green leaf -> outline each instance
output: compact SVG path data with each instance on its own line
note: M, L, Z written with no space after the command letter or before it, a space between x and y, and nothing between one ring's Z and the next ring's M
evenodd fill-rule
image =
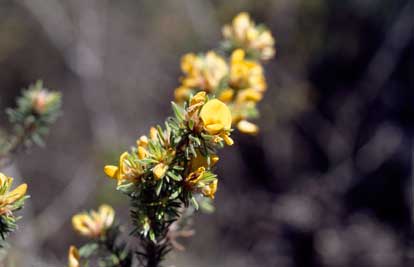
M177 119L180 119L178 120L183 121L185 119L184 116L184 110L180 107L174 102L171 102L174 113Z
M195 209L198 210L199 209L199 205L195 197L193 195L191 198L191 202Z
M81 257L88 258L92 256L95 252L97 252L98 247L99 247L97 243L89 243L84 245L79 249L79 253Z
M183 179L181 175L179 174L175 174L174 172L170 171L168 171L167 174L167 176L176 181L182 181Z
M161 179L157 185L156 190L156 195L159 196L163 185L163 180Z
M193 130L194 126L194 122L191 118L188 122L189 129L192 130Z

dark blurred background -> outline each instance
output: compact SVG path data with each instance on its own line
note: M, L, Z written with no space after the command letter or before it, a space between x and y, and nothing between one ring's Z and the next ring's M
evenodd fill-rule
M3 171L29 184L30 198L19 231L13 235L11 255L19 266L65 266L68 245L86 242L73 233L69 219L75 212L96 207L104 202L115 206L119 219L128 222L127 199L114 190L115 184L104 177L103 164L114 162L118 154L132 145L137 137L170 114L170 102L180 74L179 59L184 53L205 51L217 47L221 37L221 27L241 11L250 12L255 21L269 26L277 41L277 57L265 66L269 88L259 108L262 116L257 122L262 131L256 137L235 134L236 145L222 152L218 172L221 178L214 214L199 214L195 221L196 236L182 241L188 251L172 253L166 266L201 267L258 267L265 266L286 267L315 266L338 267L408 267L414 257L413 238L413 137L414 75L413 2L404 0L383 1L367 0L255 0L212 1L190 0L163 1L109 0L0 0L0 109L12 106L21 89L38 79L43 79L47 87L62 91L64 114L53 128L45 148L35 148L29 153L20 155L13 165ZM5 112L0 114L2 128L8 128Z

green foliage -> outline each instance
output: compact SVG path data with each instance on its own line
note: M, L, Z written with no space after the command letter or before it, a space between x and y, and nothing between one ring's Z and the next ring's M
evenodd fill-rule
M29 198L29 196L25 196L12 203L7 207L9 211L1 215L0 216L0 249L4 249L7 245L6 240L10 233L14 232L17 228L17 221L21 219L21 217L17 217L12 214L12 210L14 212L19 210L23 208L25 200ZM0 194L2 195L5 193L3 192L1 193ZM1 191L5 191L3 189L3 187Z

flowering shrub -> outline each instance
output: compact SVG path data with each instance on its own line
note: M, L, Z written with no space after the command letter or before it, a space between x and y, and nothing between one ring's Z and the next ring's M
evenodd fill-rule
M95 259L103 266L131 266L131 257L136 256L142 266L153 267L159 266L167 253L174 247L180 247L175 238L181 230L185 229L185 222L200 206L215 197L219 182L213 168L218 161L218 150L234 143L231 137L232 125L236 125L241 132L253 134L258 132L258 127L246 120L257 116L256 103L261 100L266 87L263 69L259 61L271 58L274 54L273 39L269 31L262 27L256 27L247 14L243 13L235 18L232 26L224 26L225 40L223 46L231 58L222 57L219 52L210 51L205 54L188 54L183 57L181 64L183 75L180 86L175 91L176 103L172 102L173 116L168 118L163 124L150 128L148 135L142 135L131 150L122 153L116 165L108 165L104 167L105 174L116 181L116 189L129 197L130 203L130 215L134 228L130 234L140 240L138 248L127 247L122 241L121 230L112 231L113 209L107 206L101 206L97 212L83 213L74 216L72 220L75 230L94 241L78 249L72 246L69 250L69 267L87 266Z

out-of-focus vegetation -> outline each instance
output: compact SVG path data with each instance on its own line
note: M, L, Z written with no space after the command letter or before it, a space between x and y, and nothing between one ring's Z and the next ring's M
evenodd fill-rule
M65 96L63 106L64 114L47 140L47 149L35 148L28 154L19 155L15 163L2 171L16 178L27 177L32 198L24 210L24 221L19 222L19 233L13 237L11 255L17 266L62 266L66 261L67 246L82 242L71 231L70 217L79 210L86 210L104 201L116 207L118 216L127 218L126 199L113 193L112 185L102 174L102 163L116 161L117 153L169 114L169 103L179 82L181 57L184 53L205 51L218 43L220 27L241 11L248 11L254 19L268 25L277 40L276 60L266 64L268 90L261 103L261 116L256 122L260 129L258 137L235 134L237 144L221 155L220 188L216 196L216 213L196 218L195 228L197 237L182 242L191 249L184 253L173 253L168 262L177 266L320 266L335 267L408 266L413 254L412 180L413 104L413 4L405 0L385 1L282 0L246 1L156 1L64 0L2 0L0 6L0 109L11 106L23 87L40 77L50 88L58 88ZM1 113L0 125L7 125L7 117Z

